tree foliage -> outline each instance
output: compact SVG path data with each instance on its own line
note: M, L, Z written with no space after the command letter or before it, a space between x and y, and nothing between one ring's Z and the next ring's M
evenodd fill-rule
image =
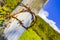
M1 7L2 4L0 4L0 21L0 25L2 25L3 21L4 20L6 15L10 14L15 8L22 0L3 0L3 7L2 5Z

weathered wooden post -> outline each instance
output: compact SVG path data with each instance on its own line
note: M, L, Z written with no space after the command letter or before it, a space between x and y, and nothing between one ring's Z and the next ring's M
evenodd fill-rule
M6 27L4 31L4 34L2 34L6 37L7 37L8 40L14 40L18 40L18 39L22 34L24 32L25 28L27 28L33 20L32 21L31 17L32 19L31 12L28 11L28 7L33 13L34 11L35 15L37 15L40 9L43 7L47 0L23 0L21 4L19 4L16 8L11 14L12 15L10 19L7 21L5 21ZM25 6L24 7L24 5L25 5ZM27 7L27 8L26 9L26 7ZM27 10L27 11L26 12L26 10ZM21 12L22 11L24 12ZM10 16L10 15L9 14L9 16ZM22 26L22 24L23 24L23 25ZM14 38L15 38L16 39L14 39Z

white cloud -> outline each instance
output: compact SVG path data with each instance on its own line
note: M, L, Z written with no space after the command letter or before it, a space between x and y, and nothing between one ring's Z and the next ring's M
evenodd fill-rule
M42 9L41 9L38 15L43 19L54 29L59 33L60 33L60 31L56 25L56 21L55 23L54 21L47 18L49 14L48 12Z

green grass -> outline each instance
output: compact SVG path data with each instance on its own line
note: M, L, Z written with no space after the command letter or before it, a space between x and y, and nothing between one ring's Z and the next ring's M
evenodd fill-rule
M38 40L36 39L41 40L41 38L31 29L27 30L24 32L24 36L23 34L20 40L30 40L28 39L33 40ZM28 37L28 35L29 35L29 36Z
M33 24L33 26L27 30L26 29L22 35L18 40L60 40L60 34L56 31L47 23L41 18L38 16L37 15L37 19L34 25L33 23L32 21L31 26Z

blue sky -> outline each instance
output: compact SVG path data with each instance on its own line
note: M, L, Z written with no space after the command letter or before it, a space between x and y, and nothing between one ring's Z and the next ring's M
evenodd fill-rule
M44 6L44 10L48 11L49 13L48 19L50 19L56 22L56 24L60 30L60 0L49 0L45 7Z

